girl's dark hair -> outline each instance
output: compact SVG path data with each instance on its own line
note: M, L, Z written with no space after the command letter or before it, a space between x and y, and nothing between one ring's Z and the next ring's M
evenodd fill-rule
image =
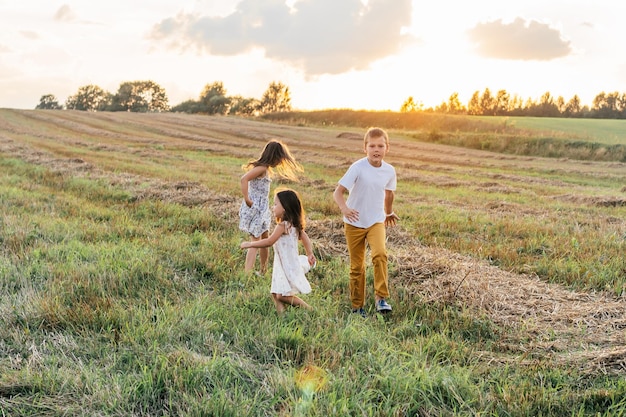
M285 211L282 220L290 222L295 227L299 234L305 229L305 215L299 195L296 191L289 189L276 190L276 195Z
M287 146L280 141L272 138L265 146L259 158L255 160L252 160L243 166L244 169L250 169L251 167L262 166L266 166L271 173L274 168L280 176L290 180L297 181L297 173L303 171L302 167L291 154Z

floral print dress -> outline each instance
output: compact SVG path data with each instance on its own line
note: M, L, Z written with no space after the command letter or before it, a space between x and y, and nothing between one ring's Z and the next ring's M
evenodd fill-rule
M248 207L244 199L242 202L239 212L239 216L240 220L239 225L239 229L257 238L258 238L265 232L269 232L271 218L271 214L269 206L269 195L271 179L267 175L263 177L258 177L249 181L248 188L249 197L253 203L251 207Z
M306 255L299 255L298 248L298 241L299 241L297 229L292 226L289 222L284 222L287 233L282 235L273 245L274 251L274 258L272 274L271 293L280 294L284 296L289 296L301 293L306 294L311 292L311 286L305 275L310 269Z

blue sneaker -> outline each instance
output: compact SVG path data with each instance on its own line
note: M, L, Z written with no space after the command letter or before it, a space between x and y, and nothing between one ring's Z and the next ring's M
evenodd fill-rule
M377 312L382 313L387 313L392 311L392 307L387 303L385 299L381 299L376 302L376 308Z
M356 309L352 309L352 313L357 314L359 314L361 317L366 318L367 316L366 312L365 311L363 307Z

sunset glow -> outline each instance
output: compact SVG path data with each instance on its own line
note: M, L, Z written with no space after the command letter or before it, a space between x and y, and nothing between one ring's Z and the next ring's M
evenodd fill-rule
M34 108L43 94L53 94L62 103L80 87L93 83L114 94L124 81L152 80L166 89L171 106L198 96L206 84L221 80L229 95L259 98L270 82L279 80L290 87L294 109L344 108L397 110L409 95L426 106L436 106L456 91L465 104L476 90L507 90L510 94L535 99L548 91L567 100L576 94L588 105L599 92L626 92L626 60L621 43L626 36L626 27L621 21L626 11L626 3L608 0L571 2L566 0L505 2L494 0L425 2L414 0L344 0L287 1L281 6L270 0L119 1L51 3L43 0L0 1L0 107Z

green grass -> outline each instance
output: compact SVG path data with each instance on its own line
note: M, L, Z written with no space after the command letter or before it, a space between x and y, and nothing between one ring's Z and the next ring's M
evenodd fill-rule
M600 161L617 161L626 162L626 120L571 119L559 118L467 116L417 112L413 113L379 112L344 110L326 110L307 112L292 112L264 115L267 120L304 126L358 127L365 129L370 126L383 126L388 129L393 129L424 142L429 142L517 155Z
M429 300L415 283L398 280L393 274L403 265L391 264L393 315L384 318L373 313L365 320L349 314L345 252L322 251L336 229L314 240L320 263L309 275L314 291L305 297L315 311L290 310L279 318L269 296L269 278L248 277L242 270L244 258L235 213L241 164L260 150L247 142L246 152L236 153L236 143L219 146L216 152L182 143L164 147L151 164L109 160L106 148L90 151L82 157L104 171L90 175L53 169L57 165L29 159L42 140L48 152L60 158L72 158L71 145L57 146L46 137L27 142L32 148L20 153L3 140L0 154L0 408L4 416L44 415L217 415L221 416L436 415L544 416L553 415L623 415L626 409L626 385L622 374L561 360L581 349L537 348L536 336L524 328L497 324L486 313L447 299ZM463 164L451 162L457 155L447 149L442 163L429 156L427 148L405 156L413 142L394 137L397 154L388 158L397 165L400 177L395 210L402 216L401 228L423 245L486 260L508 271L528 271L569 288L624 294L625 206L593 204L595 196L607 196L619 203L623 185L620 169L561 161L507 160L459 157ZM293 150L305 163L306 175L301 183L288 184L301 191L311 221L339 220L330 193L351 156L342 142L336 150L324 150L322 144L337 142L336 135L296 130L287 137L318 137L319 143L295 143ZM193 180L217 193L209 203L180 204L163 192L164 183ZM121 181L132 164L137 181ZM182 120L200 123L203 119L190 117ZM406 247L419 254L419 245ZM430 279L440 279L436 270Z
M545 365L533 370L489 368L476 359L476 353L495 343L499 330L450 306L408 300L403 312L388 320L364 320L347 315L345 288L336 294L339 285L319 275L314 281L316 290L310 301L317 307L317 312L289 311L285 317L276 317L267 292L267 283L242 276L239 271L242 257L235 247L239 236L233 227L212 219L208 213L166 204L120 202L110 198L111 189L87 182L68 193L62 191L67 182L59 181L53 204L47 206L47 224L20 221L40 215L37 210L24 214L17 205L4 205L12 230L3 229L3 239L18 231L23 238L3 251L2 350L1 406L10 415L50 414L229 415L326 415L333 414L414 415L422 413L515 415L560 414L569 410L600 410L572 383L584 377L569 369L553 369ZM324 369L325 381L317 393L298 388L294 376L307 365ZM618 380L599 380L587 381L593 391L610 384L602 404L619 405L625 388ZM89 200L98 202L106 216L98 216L99 225L94 222L93 209L78 213L66 210L86 189L90 189ZM23 280L9 288L10 276L31 276L34 270L45 272L37 281ZM23 191L22 198L37 202L43 195L31 189ZM57 230L63 222L74 232L61 241ZM133 223L137 230L133 233L119 233ZM21 165L21 174L36 174ZM231 241L230 245L214 245L215 241Z
M476 116L478 119L509 127L514 127L520 129L543 132L560 137L589 142L595 142L606 145L622 145L626 144L626 121L615 119L578 119L556 118L526 117L494 117Z

